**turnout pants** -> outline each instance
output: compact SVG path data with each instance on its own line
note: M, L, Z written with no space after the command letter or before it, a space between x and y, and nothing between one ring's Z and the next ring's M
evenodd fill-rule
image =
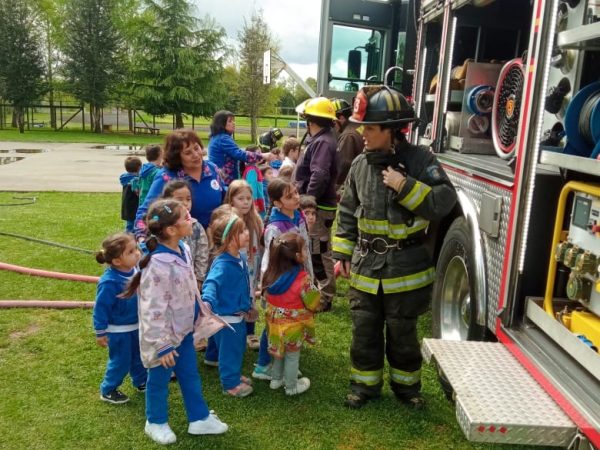
M380 284L377 295L370 294L351 288L348 293L352 318L351 367L350 385L352 391L371 397L379 397L383 382L384 356L386 356L390 367L390 386L395 394L402 395L420 391L421 385L420 381L422 358L416 330L418 316L424 313L428 308L431 295L431 286L408 292L389 294L384 294Z

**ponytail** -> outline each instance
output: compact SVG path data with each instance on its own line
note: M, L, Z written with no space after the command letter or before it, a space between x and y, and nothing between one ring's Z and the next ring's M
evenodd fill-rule
M125 289L118 297L121 298L127 298L132 296L137 290L141 282L141 278L142 270L145 269L150 262L152 256L152 252L155 250L158 245L158 241L156 236L151 235L145 242L148 252L139 262L139 270L135 274L130 280Z

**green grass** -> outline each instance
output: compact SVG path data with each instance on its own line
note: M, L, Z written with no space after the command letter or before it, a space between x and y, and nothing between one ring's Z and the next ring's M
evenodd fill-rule
M19 133L18 129L0 129L0 141L31 142L90 143L134 145L143 145L151 143L164 142L165 137L167 130L161 131L161 135L157 136L151 135L139 135L123 132L122 133L110 132L99 134L88 131L69 129L58 131L54 131L50 129L38 129L26 130L24 134ZM242 147L249 145L250 141L249 135L237 133L235 137L236 142ZM208 145L208 132L202 131L197 132L203 141L204 145Z
M350 329L349 310L344 294L348 286L341 280L333 312L317 316L318 345L302 353L301 368L312 381L311 389L300 397L289 398L279 391L271 391L266 382L257 382L255 394L245 399L227 398L221 393L217 371L200 365L206 401L231 428L223 436L193 437L186 434L186 420L178 387L171 385L170 424L179 437L175 448L238 449L514 449L523 447L472 444L466 441L456 422L453 405L446 401L439 388L435 372L429 365L424 368L424 392L428 405L425 411L414 412L397 403L386 385L382 399L358 411L347 410L341 404L348 384ZM106 351L96 346L92 330L90 310L55 310L13 309L0 312L0 449L65 449L76 448L101 449L159 448L143 435L144 398L126 381L122 388L133 399L128 405L112 406L98 401L98 387L106 364ZM22 234L92 250L97 248L106 235L122 228L119 216L120 198L118 194L41 193L27 193L38 197L34 205L1 207L0 231ZM50 270L97 275L103 271L91 256L0 235L0 261ZM37 278L0 271L0 299L94 299L95 285ZM430 322L427 314L420 322L420 336L430 334ZM245 357L244 373L250 373L257 354L249 353ZM13 193L0 192L0 204L14 203Z

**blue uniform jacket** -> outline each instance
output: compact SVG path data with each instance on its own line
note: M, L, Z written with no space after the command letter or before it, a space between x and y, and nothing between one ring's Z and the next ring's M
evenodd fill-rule
M239 161L255 164L262 160L261 154L250 152L240 149L233 139L231 135L226 132L223 132L211 137L209 143L208 148L209 160L221 169L224 181L227 186L233 181L240 178Z
M163 168L157 173L150 189L143 203L138 209L135 222L135 233L136 237L145 235L145 228L144 219L148 210L149 205L155 200L160 197L165 186L171 179L182 179L187 181L191 189L192 201L191 216L200 222L204 228L208 227L212 211L222 204L225 192L224 185L217 168L213 163L205 160L203 163L203 169L200 181L197 181L193 178L187 175L181 170L175 171Z
M108 324L117 325L128 325L138 323L138 303L137 293L127 298L117 298L124 291L125 287L129 280L135 273L134 269L128 272L122 272L112 267L108 267L100 278L97 287L96 299L93 311L93 321L96 337L106 336Z
M209 303L214 313L222 316L229 315L233 315L249 311L251 308L250 289L247 264L243 258L237 258L228 253L224 253L217 256L214 260L203 284L202 291L202 300Z

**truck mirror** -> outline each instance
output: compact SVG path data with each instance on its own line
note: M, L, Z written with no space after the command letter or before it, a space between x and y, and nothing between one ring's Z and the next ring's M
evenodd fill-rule
M348 78L353 79L359 79L361 71L361 62L362 58L361 51L356 49L348 51Z

